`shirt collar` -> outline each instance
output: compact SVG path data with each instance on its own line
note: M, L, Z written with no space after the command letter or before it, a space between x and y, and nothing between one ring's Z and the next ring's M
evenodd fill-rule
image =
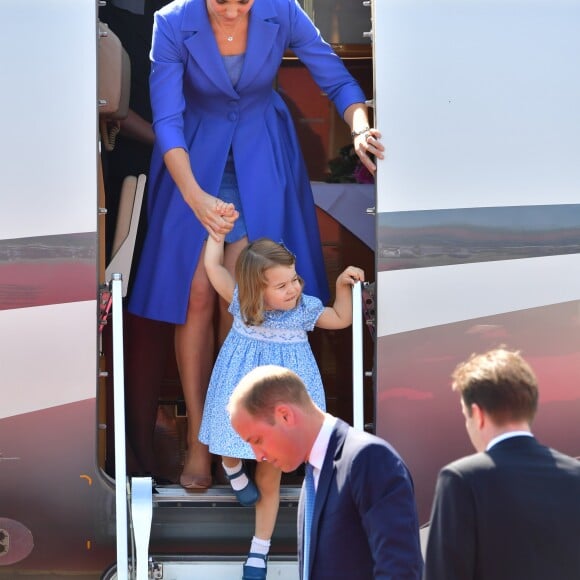
M497 436L490 441L486 447L486 451L488 451L494 446L502 441L513 437L522 436L526 436L533 437L532 433L528 431L510 431Z
M332 432L337 421L336 417L326 413L323 423L309 455L308 462L313 466L314 470L315 481L318 482L318 477L322 468Z

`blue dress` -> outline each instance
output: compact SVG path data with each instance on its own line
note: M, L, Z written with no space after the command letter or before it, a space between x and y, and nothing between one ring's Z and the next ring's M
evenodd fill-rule
M199 436L200 441L209 446L211 453L238 458L255 459L250 445L241 439L231 426L226 408L231 394L238 383L248 372L261 365L274 364L286 367L297 373L304 382L311 397L321 409L325 410L325 399L321 376L307 337L307 331L311 331L324 308L321 301L315 297L303 295L297 307L289 311L266 311L263 324L259 326L246 326L241 317L237 286L229 310L234 318L232 327L223 344L216 361L209 384Z
M193 172L202 190L218 196L228 157L231 153L249 242L264 236L283 243L295 254L298 272L306 282L305 291L327 303L329 293L312 191L290 110L273 86L285 53L289 48L306 65L315 81L333 102L341 116L350 104L365 102L365 94L295 0L258 0L251 6L245 57L238 80L234 85L218 49L207 13L206 0L175 0L156 13L151 55L152 63L150 82L153 123L156 139L148 178L147 205L148 228L129 303L129 311L140 316L180 324L186 319L191 283L207 233L183 198L165 167L162 156L170 149L182 148L188 151Z

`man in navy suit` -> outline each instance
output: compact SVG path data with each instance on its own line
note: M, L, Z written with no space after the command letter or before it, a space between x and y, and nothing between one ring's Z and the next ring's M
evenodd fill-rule
M339 419L323 412L313 403L299 377L288 369L272 365L259 367L244 377L232 394L228 408L233 428L252 446L257 459L271 462L285 472L291 472L307 461L313 466L316 492L308 563L304 565L302 555L304 502L301 496L298 518L298 547L301 578L311 580L370 580L374 579L417 580L421 577L422 565L416 508L411 477L402 459L390 445L380 438L354 429Z
M538 404L538 387L533 371L519 353L500 348L472 358L457 367L453 375L453 389L459 392L468 434L477 453L454 462L442 469L438 477L427 549L424 580L576 580L580 579L580 461L539 444L532 435L530 428Z

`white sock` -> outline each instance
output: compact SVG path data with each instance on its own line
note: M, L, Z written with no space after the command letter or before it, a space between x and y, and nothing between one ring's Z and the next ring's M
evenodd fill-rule
M271 542L270 540L265 540L258 538L254 536L251 543L250 552L255 553L266 555L268 554ZM261 558L252 558L247 558L246 565L258 568L265 568L267 563Z
M238 476L231 480L230 479L230 484L235 491L238 491L243 489L248 485L249 481L245 473L243 473ZM230 476L238 472L242 467L242 461L240 460L236 465L232 467L228 467L222 463L225 473Z

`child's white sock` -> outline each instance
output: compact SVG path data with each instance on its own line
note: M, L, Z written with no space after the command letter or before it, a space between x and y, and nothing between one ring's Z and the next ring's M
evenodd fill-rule
M250 549L250 553L256 553L266 555L268 554L271 542L270 540L265 540L258 538L254 536L251 545ZM258 568L265 568L267 563L261 558L249 557L246 562L246 565Z
M238 491L244 489L248 485L249 481L245 473L242 473L229 481L234 491ZM243 465L241 459L236 465L232 467L228 467L222 463L225 473L229 476L233 475L241 470Z

